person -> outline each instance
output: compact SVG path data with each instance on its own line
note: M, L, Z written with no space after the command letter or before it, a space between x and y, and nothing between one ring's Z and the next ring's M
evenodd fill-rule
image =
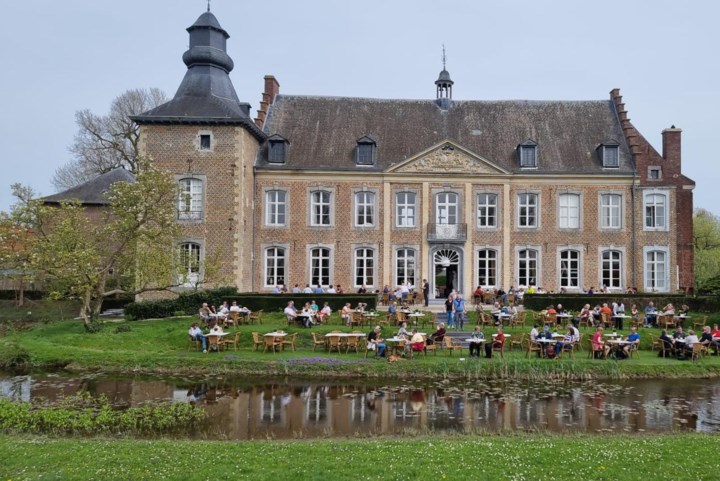
M311 294L313 293L313 289L308 285L310 284L306 284L305 288L303 289L303 293L307 294Z
M556 314L563 314L565 313L565 309L563 308L562 304L558 303L556 309Z
M498 348L503 346L505 342L505 337L502 326L498 326L496 335L491 342L485 344L485 352L488 359L492 357L492 352L493 348Z
M666 329L662 329L659 339L664 345L664 349L661 349L657 356L663 357L666 351L673 351L675 341L674 338L669 336Z
M620 301L616 303L613 303L613 315L624 315L625 311L625 307L623 302L621 301Z
M483 343L485 338L480 326L476 325L473 332L472 331L471 340L469 343L469 353L470 357L477 356L479 359L481 356L481 347Z
M668 303L663 309L663 314L667 316L674 316L675 314L675 309L672 303Z
M719 324L714 324L712 331L711 329L711 334L712 338L711 347L713 347L717 354L719 350L720 352L720 329L718 325Z
M358 290L358 294L365 294L367 293L367 289L365 284L362 284L360 288Z
M280 294L281 292L280 285L275 285L275 287L273 289L273 294Z
M628 344L623 345L623 349L626 355L629 356L631 350L636 350L639 348L640 340L640 336L637 331L637 327L632 327L630 335L628 337Z
M439 343L443 342L445 336L447 331L446 332L445 324L441 322L438 326L437 330L427 339L427 343L430 344Z
M704 326L699 341L701 343L707 347L711 346L713 342L713 339L710 327L708 326Z
M483 290L482 288L479 284L473 294L475 304L479 304L482 303L483 299Z
M456 324L462 332L464 328L465 316L465 301L462 295L458 293L454 301L454 315Z
M453 329L454 313L454 302L452 296L449 296L445 302L445 307L447 320L447 324L448 328Z
M406 344L406 348L415 352L420 352L423 350L425 343L423 336L417 331L418 330L413 328L409 343Z
M319 307L315 300L311 300L310 305L311 309L316 313L319 311Z
M381 330L380 326L375 326L375 328L369 333L367 338L368 342L368 348L376 351L378 357L385 357L385 352L386 346L381 336Z
M594 287L592 286L588 289L587 294L588 295L594 295Z
M422 288L424 300L424 306L427 307L429 306L429 297L430 287L428 282L427 279L423 279L423 288Z
M395 314L397 310L396 303L396 301L391 301L389 306L388 307L388 314Z
M538 328L540 326L536 323L535 323L532 328L529 335L530 337L530 342L536 342L540 335Z
M318 294L323 294L324 292L322 286L319 284L317 284L313 291L313 293ZM330 293L329 290L328 293Z
M574 332L571 325L568 325L567 331L562 340L557 342L554 347L557 360L559 358L560 354L563 349L573 349L574 339Z
M327 323L330 318L332 311L330 307L328 302L325 302L323 307L319 312L317 316L318 322L321 323Z
M630 313L632 319L636 322L639 320L640 315L636 304L633 303L631 306Z
M284 311L288 321L288 323L292 323L296 320L297 316L297 310L294 305L294 301L290 300L292 301L289 301Z
M350 303L346 303L343 307L341 311L341 318L345 324L349 326L351 325L352 315L351 305Z
M692 355L693 345L700 342L698 337L693 330L689 330L687 335L684 340L686 355Z
M292 289L292 293L301 293L301 290L298 284L295 284L293 288Z
M558 313L556 309L551 305L546 309L546 313L549 314L556 314Z
M679 310L678 312L679 316L684 317L688 315L690 310L689 306L687 304L683 304Z
M645 316L645 320L644 325L645 327L656 326L657 324L657 312L654 306L653 301L650 301L644 310Z
M329 286L326 292L328 293L326 294L336 294L337 292L334 286L333 285L329 285ZM316 291L317 293L317 290Z
M338 284L335 290L337 294L344 294L344 291L340 284Z
M218 321L222 321L225 324L227 324L227 318L229 317L229 313L230 313L227 301L223 301L222 305L221 306L218 310L217 315Z
M207 303L203 303L200 309L199 310L199 315L200 321L207 324L210 320L211 316L210 317L211 312L209 308Z
M593 309L592 313L593 325L597 325L601 320L601 315L600 313L601 307L598 303Z
M603 352L605 357L609 354L610 347L604 343L603 334L604 329L601 324L591 338L592 342L592 348L594 353L599 352Z
M534 285L530 284L526 290L525 289L525 293L530 294L535 294L536 290Z
M673 334L673 339L674 337L675 341L681 340L681 341L685 339L686 335L683 330L682 326L678 326Z
M410 333L407 329L407 322L403 322L398 332L396 337L403 339L407 339L409 338L411 334Z
M304 327L309 328L313 322L315 312L311 307L310 303L305 303L300 316L302 320Z
M193 322L188 332L189 336L195 341L200 341L202 346L203 352L207 354L207 349L208 345L207 342L207 338L203 334L197 322Z
M588 326L592 324L590 319L591 315L590 304L585 304L581 310L577 318L579 323L583 323ZM573 319L573 323L576 323L575 319Z

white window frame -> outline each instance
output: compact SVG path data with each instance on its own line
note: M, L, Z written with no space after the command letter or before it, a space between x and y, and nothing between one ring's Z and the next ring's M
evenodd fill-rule
M309 190L309 225L312 227L334 227L334 190L320 187ZM322 209L323 205L327 207L327 214L328 222L326 223L318 222L324 215L321 210L316 212L318 209ZM322 199L316 200L316 195L320 195L327 194L327 201Z
M460 218L460 197L457 192L449 191L442 191L435 194L435 223L438 225L457 225ZM454 202L450 200L454 198Z
M520 272L520 264L522 260L521 255L523 251L535 251L535 281L532 285L539 288L542 284L542 263L541 246L537 245L527 245L525 246L515 246L515 256L516 260L515 271L516 282L517 286L525 288L529 287L529 283L521 283ZM529 278L524 280L531 280Z
M273 288L277 285L287 284L288 276L288 248L284 245L272 245L263 247L263 287L269 289ZM271 276L269 275L272 270L273 275L271 280L274 282L269 282ZM279 269L282 269L282 275L277 274ZM270 255L270 251L274 251L272 258ZM272 259L272 266L270 262Z
M583 285L583 270L584 266L583 259L584 246L578 245L569 245L565 246L559 246L557 249L557 270L558 288L564 288L569 291L578 291ZM577 259L569 259L568 262L577 262L575 281L578 283L574 286L570 285L570 283L573 279L571 273L573 269L569 265L566 270L569 273L565 276L563 276L563 254L573 252L577 254Z
M608 289L611 291L624 291L626 283L625 276L625 271L626 255L625 248L611 245L609 246L598 246L598 285ZM605 265L604 254L607 253L618 253L620 266L619 267L618 278L619 286L613 286L606 283L604 276ZM607 262L615 262L615 259L611 259ZM613 271L612 266L610 266L610 270Z
M375 190L362 189L353 192L353 225L356 227L363 227L365 228L377 226L377 213L378 209L376 208L377 196Z
M538 229L540 225L540 197L539 193L533 192L517 192L517 227L520 229ZM522 214L523 209L534 209L534 213L532 216L528 213L524 216ZM521 225L521 219L525 218L526 222L526 225ZM531 219L533 220L533 224L528 226L527 222L527 221ZM523 197L527 196L526 202L523 202ZM530 199L534 199L534 206L530 201Z
M502 286L501 276L502 272L501 265L502 258L500 252L500 248L496 246L476 246L475 251L475 286L479 285L483 288L494 288ZM482 253L494 253L494 267L490 267L486 264L484 275L480 267L480 261L483 260ZM488 280L492 277L489 273L490 269L494 269L494 283L486 282L482 282L481 278ZM487 262L488 258L486 257L483 259Z
M624 197L622 192L601 192L599 195L599 228L602 230L619 230L623 228L624 220ZM616 199L615 198L619 199L617 206L612 205L612 202L606 202L606 200ZM617 217L617 225L613 225L614 211L616 211Z
M417 285L417 277L419 270L419 257L418 259L419 246L399 246L394 248L394 255L393 272L394 286L398 286L404 281L409 279L412 285ZM410 264L412 264L412 278L408 277L407 274ZM399 276L401 266L406 274L404 277ZM400 255L401 251L406 254L402 257ZM407 253L412 253L412 256L408 256Z
M399 191L395 193L395 226L401 228L413 228L417 227L417 192L409 191ZM409 196L412 196L412 202L407 201Z
M203 177L193 176L188 177L181 177L177 179L178 187L178 200L177 204L178 216L178 221L202 221L204 218L204 203L205 180Z
M284 227L288 225L288 193L285 189L271 188L265 189L265 225L272 227ZM285 198L281 201L276 198L281 193ZM281 214L284 220L280 223L277 219ZM275 199L271 198L275 195Z
M647 292L668 292L671 290L670 279L670 249L666 246L643 246L643 274L644 290ZM657 260L657 254L662 254L664 258L661 262ZM656 268L661 265L664 272L658 273Z
M378 270L377 255L377 246L359 245L353 247L353 287L358 288L364 285L369 288L375 288ZM362 278L363 282L358 283L358 278Z
M180 263L178 275L178 280L182 282L181 287L195 287L200 283L203 277L204 246L202 241L191 239L185 239L180 241L177 245ZM191 258L186 251L190 251L191 256L195 258L195 264L193 267ZM192 255L193 250L196 254Z
M580 193L572 192L564 192L558 195L558 228L563 229L581 229L582 198ZM573 206L571 202L567 202L572 199L576 200L577 205Z
M324 289L334 284L334 252L333 245L316 244L314 245L308 245L307 248L308 283L313 288L317 287L318 282L313 282L314 270L313 262L316 257L313 253L316 249L320 250L325 249L329 252L327 258L320 256L319 260L327 259L327 283L319 283ZM323 276L322 270L326 268L321 265L317 267L321 270L319 274L322 278Z
M643 192L643 231L669 231L669 219L670 199L669 192L664 190L647 190ZM659 204L656 203L657 198L663 198L662 210L662 215L658 215ZM648 209L653 208L652 215L652 225L648 225Z
M497 229L499 225L499 195L494 192L478 192L476 195L476 225L478 229ZM482 225L482 220L485 220L485 225Z

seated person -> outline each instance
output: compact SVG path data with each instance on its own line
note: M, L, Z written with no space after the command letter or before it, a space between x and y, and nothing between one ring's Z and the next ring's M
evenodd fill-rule
M556 311L557 314L563 314L565 313L565 309L563 308L562 304L557 304Z
M676 330L673 334L673 339L676 341L681 340L681 341L685 339L686 338L686 334L683 330L682 326L678 326Z
M367 336L368 345L368 349L376 350L377 356L384 357L385 353L386 346L381 336L381 330L380 326L376 326Z
M303 308L299 317L301 316L304 327L310 327L311 324L314 324L314 316L315 312L311 307L310 303L306 303Z
M591 317L591 311L590 306L589 304L585 304L581 310L578 316L578 322L583 323L584 323L588 326L592 324L590 319Z
M664 349L660 351L658 355L662 358L666 351L673 351L675 342L674 338L668 335L667 330L663 329L659 337L659 341L663 343Z
M352 312L350 303L346 303L343 307L341 311L341 318L344 323L349 326L351 325L352 316Z
M328 302L325 302L323 308L318 312L317 317L319 323L326 323L330 318L332 311L330 307Z
M408 339L411 335L411 334L407 329L407 322L403 322L398 332L396 337L404 339Z
M410 342L406 346L411 350L417 352L421 352L425 345L425 341L422 335L418 333L417 329L413 329L412 334L410 338Z
M645 321L644 326L653 326L657 325L657 312L652 301L650 301L644 310L645 316Z
M502 326L498 326L496 335L491 342L485 343L486 358L492 358L492 352L493 348L499 348L504 346L505 341L505 337Z
M591 339L592 341L592 348L594 353L599 352L603 352L606 358L609 353L610 347L604 343L603 334L604 329L603 326L598 326L597 331L593 334Z
M571 326L569 326L567 331L562 340L557 342L554 347L556 358L557 359L563 349L569 350L573 348L575 336L574 337L574 332Z
M530 339L530 342L536 342L540 335L538 328L540 326L536 323L535 323L532 328L529 335Z
M388 307L388 314L391 314L389 315L395 314L397 310L396 303L395 301L391 301Z
M316 313L319 311L319 307L315 300L313 300L310 302L310 306L314 313Z
M209 332L208 335L218 334L222 334L223 332L222 326L218 323L216 323L211 327Z
M481 358L481 353L480 351L482 343L485 338L480 326L476 325L471 337L472 340L470 341L469 346L470 357L476 356Z
M713 344L713 340L711 330L709 326L704 326L699 341L701 343L705 346L708 347Z
M675 314L675 309L672 303L668 303L663 309L663 313L668 316L674 316Z
M690 310L689 306L687 304L683 304L679 310L678 313L678 315L684 317L688 315Z
M596 305L593 309L592 313L592 317L594 321L593 325L597 325L601 319L601 315L600 313L601 307L600 305Z
M607 303L603 303L602 307L600 309L600 313L602 317L602 314L607 314L610 318L613 314L613 312L612 310L608 305Z
M439 343L443 342L445 336L447 331L443 322L439 323L436 331L428 337L427 342L429 344Z
M548 307L546 311L547 314L557 314L558 312L552 305Z
M684 339L685 347L686 352L689 354L691 353L693 349L693 345L700 342L698 337L693 330L689 330L687 335Z
M296 319L297 315L297 310L294 305L294 301L289 301L288 304L284 310L284 312L287 318L288 322L288 323L292 324Z
M189 336L195 341L200 341L202 346L203 352L206 353L207 351L207 338L203 334L201 330L196 322L193 322L188 332Z
M201 308L199 310L199 315L200 321L207 324L210 320L211 316L210 317L211 312L209 308L207 303L203 303Z
M223 301L223 302L220 308L218 309L217 314L217 319L222 322L226 325L230 313L229 308L227 301Z
M623 349L628 356L630 350L635 350L639 349L640 340L640 336L637 331L637 327L632 327L631 332L627 339L630 343L623 345Z
M630 312L631 318L636 321L639 319L639 312L637 308L636 304L632 304Z
M718 324L714 324L712 331L711 329L712 341L711 346L715 348L716 350L720 349L720 328Z
M358 289L357 293L360 294L365 294L367 293L367 289L365 284L362 284L360 288Z

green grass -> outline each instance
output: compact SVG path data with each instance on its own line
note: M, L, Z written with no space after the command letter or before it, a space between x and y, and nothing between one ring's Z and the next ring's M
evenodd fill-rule
M479 480L651 480L714 480L720 476L716 437L700 434L645 436L557 436L536 434L499 437L495 436L425 437L419 439L379 440L264 441L233 443L228 442L113 440L102 439L68 440L34 437L0 437L3 461L0 465L0 479L7 480L203 480L208 479L297 480Z
M71 319L77 316L80 310L80 303L77 301L62 301L32 300L26 299L24 304L21 308L16 305L16 301L6 300L0 300L0 321L23 321L44 322Z
M79 320L34 324L31 330L15 330L11 327L4 337L0 337L0 366L7 365L6 359L26 359L28 353L33 368L65 366L73 370L101 370L109 372L156 373L205 373L251 375L285 375L327 377L363 377L413 379L447 378L454 379L517 378L531 379L540 376L573 379L645 377L699 377L720 375L720 356L707 356L697 363L658 358L656 353L649 350L649 333L658 334L658 330L642 330L642 350L639 358L619 362L587 359L587 350L575 353L575 359L547 360L531 356L528 360L519 349L505 353L504 359L482 360L467 357L467 351L450 357L445 350L403 362L389 363L371 357L366 361L362 347L360 354L329 354L320 349L313 353L311 346L311 333L324 334L332 330L350 330L342 326L323 326L307 329L288 327L282 315L277 313L265 317L264 325L241 326L240 350L206 354L187 350L187 330L192 317L130 322L108 322L101 333L87 334ZM252 350L252 331L265 333L279 328L299 333L298 350L275 353ZM530 328L516 328L506 330L517 337ZM384 334L389 337L397 329L386 327ZM129 332L116 332L119 326L129 326ZM586 337L592 331L584 330Z

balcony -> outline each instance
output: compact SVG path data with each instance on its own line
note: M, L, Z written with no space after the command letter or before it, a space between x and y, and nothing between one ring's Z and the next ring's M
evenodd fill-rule
M428 225L428 241L445 242L456 242L465 241L467 238L467 224L463 223L459 224L436 224L432 223Z

